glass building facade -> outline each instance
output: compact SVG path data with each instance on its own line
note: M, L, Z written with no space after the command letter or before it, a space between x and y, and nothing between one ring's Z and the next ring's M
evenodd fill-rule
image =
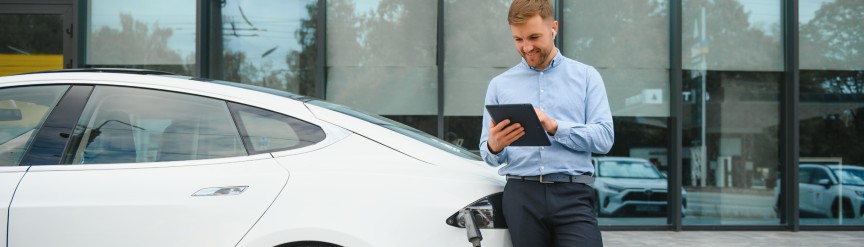
M560 29L556 43L563 55L597 68L605 81L616 132L615 144L608 154L595 154L599 185L596 201L603 229L754 229L758 230L859 229L864 225L864 0L553 0ZM312 96L390 118L472 150L478 149L485 89L492 78L520 62L506 20L510 0L209 0L187 1L151 0L0 0L0 75L51 69L101 67L152 69L193 76L241 82Z

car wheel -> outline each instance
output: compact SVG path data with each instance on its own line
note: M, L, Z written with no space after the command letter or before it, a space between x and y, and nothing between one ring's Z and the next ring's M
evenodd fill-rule
M855 217L855 215L854 211L850 202L846 200L842 200L842 217L845 218L850 218L850 219ZM835 201L834 205L832 207L832 214L833 218L839 218L840 216L839 208L837 205L838 201Z

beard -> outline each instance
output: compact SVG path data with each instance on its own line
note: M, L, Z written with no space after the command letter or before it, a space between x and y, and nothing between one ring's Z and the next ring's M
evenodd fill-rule
M525 60L528 65L534 68L537 68L543 65L547 60L551 52L551 48L550 50L545 50L545 51L539 48L535 48L532 52L536 54L532 57L538 59L533 61L529 59L525 53L521 51L520 50L520 54Z

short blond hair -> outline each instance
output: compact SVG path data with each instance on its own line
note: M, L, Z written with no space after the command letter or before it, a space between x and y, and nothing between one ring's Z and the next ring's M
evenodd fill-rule
M508 16L508 21L510 25L521 24L527 23L528 19L538 14L545 21L554 18L554 14L553 7L550 0L514 0L511 4Z

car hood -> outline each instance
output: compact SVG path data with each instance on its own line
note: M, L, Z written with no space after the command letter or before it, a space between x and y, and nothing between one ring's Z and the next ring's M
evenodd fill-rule
M611 185L616 187L630 189L667 189L667 181L664 179L647 179L623 178L597 177L595 183L603 183L607 185Z

